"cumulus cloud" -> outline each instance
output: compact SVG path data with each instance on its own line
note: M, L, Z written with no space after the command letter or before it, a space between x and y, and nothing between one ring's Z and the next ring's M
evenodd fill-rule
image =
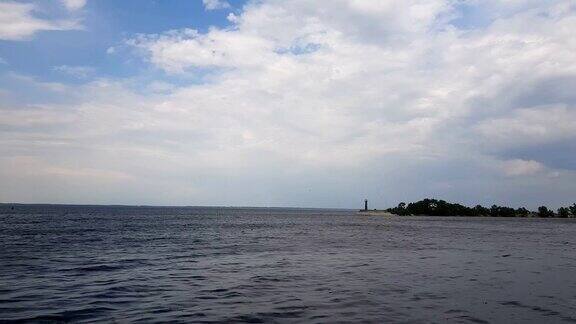
M63 5L69 10L71 11L75 11L83 8L86 4L86 0L61 0Z
M230 5L227 1L221 0L202 0L203 3L207 11L208 10L213 10L229 8L231 6Z
M22 3L10 1L0 2L0 40L23 40L28 39L36 33L40 31L61 30L70 30L82 28L77 20L51 20L39 18L34 15L34 11L37 9L35 4L29 3Z
M155 64L170 72L180 72L189 67L236 67L242 65L260 66L267 63L265 59L272 60L275 54L267 41L250 35L241 35L237 36L221 30L214 30L208 35L203 35L192 29L170 31L162 35L141 35L137 38L130 41L129 44L151 51L151 61Z
M62 73L78 78L82 79L87 78L94 74L96 70L92 67L88 66L78 66L60 65L62 66L57 66L53 68L53 70Z
M507 115L486 120L479 123L477 128L481 135L491 143L497 143L498 146L513 146L533 144L544 144L566 139L571 139L576 137L576 107L566 107L564 104L559 106L553 106L535 107L523 109L518 109Z
M118 81L100 80L77 87L77 103L64 107L53 104L16 109L0 118L8 126L19 120L42 120L42 128L14 127L3 137L2 154L45 155L48 151L59 152L50 165L65 165L73 160L87 170L97 163L128 174L135 184L159 183L163 193L152 189L163 203L192 201L206 203L350 206L350 200L364 196L388 203L436 195L469 203L505 202L506 198L520 202L528 200L526 192L540 193L544 183L548 186L548 199L568 197L575 188L575 175L570 170L554 168L539 159L514 156L514 149L528 145L548 146L551 142L576 140L575 116L576 103L569 90L557 92L558 86L576 77L575 6L564 1L499 1L467 2L465 11L459 2L444 0L376 1L336 0L319 4L305 0L251 2L229 20L232 26L201 32L190 28L136 36L128 41L152 66L176 77L192 78L194 84L178 85L158 80L143 85L131 80ZM489 13L480 24L463 24L467 11ZM553 173L559 175L553 183L533 180Z
M526 176L533 175L544 170L544 166L540 163L536 161L529 161L518 159L513 160L505 161L503 163L503 169L506 175L511 176Z

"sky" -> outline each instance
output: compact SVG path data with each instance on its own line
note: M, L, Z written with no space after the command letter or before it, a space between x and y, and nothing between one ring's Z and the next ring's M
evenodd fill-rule
M373 208L383 208L428 197L463 203L535 208L543 204L554 208L576 202L576 4L569 0L244 0L53 0L31 1L0 0L0 202L102 204L325 207L361 208L366 197Z

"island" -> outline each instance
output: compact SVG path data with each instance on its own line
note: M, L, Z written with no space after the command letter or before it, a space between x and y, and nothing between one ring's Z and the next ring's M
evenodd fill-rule
M472 207L465 206L461 204L448 202L444 200L428 198L419 201L407 204L404 202L399 203L397 207L390 208L383 210L368 210L368 200L364 200L364 209L357 211L361 215L398 216L440 216L485 217L529 217L552 218L576 218L576 203L570 206L558 208L556 212L545 206L540 206L537 211L531 211L524 207L513 208L504 206L493 205L489 208L479 205Z

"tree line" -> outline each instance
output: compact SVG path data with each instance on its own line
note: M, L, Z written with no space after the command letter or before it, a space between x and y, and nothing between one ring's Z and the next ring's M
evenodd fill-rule
M460 204L447 202L443 200L431 199L427 198L419 201L407 204L402 201L397 207L386 209L390 213L403 216L410 215L447 216L480 216L503 217L537 217L548 218L552 217L569 218L576 218L576 203L570 206L559 208L556 213L545 206L540 206L537 211L531 211L523 207L515 208L493 205L489 208L478 205L474 207L468 207Z

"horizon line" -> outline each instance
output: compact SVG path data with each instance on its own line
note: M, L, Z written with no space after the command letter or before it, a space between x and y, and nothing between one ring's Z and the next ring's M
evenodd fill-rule
M333 210L352 211L357 210L354 208L319 207L298 207L276 206L236 206L228 205L230 206L218 205L151 205L143 204L145 205L133 204L102 204L94 203L96 204L76 203L34 203L12 202L0 202L0 206L5 205L18 205L41 206L74 206L97 207L138 207L161 208L235 208L246 209L250 208L259 209L314 209Z

